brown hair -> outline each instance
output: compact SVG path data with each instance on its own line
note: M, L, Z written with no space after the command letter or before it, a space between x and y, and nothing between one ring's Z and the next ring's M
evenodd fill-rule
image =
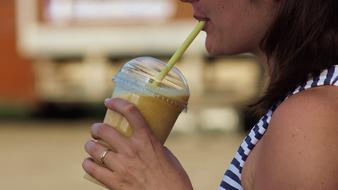
M338 0L280 0L279 9L274 22L261 43L261 48L268 58L270 73L270 81L265 93L256 103L252 105L259 113L266 111L273 105L284 99L287 94L298 86L306 82L309 77L316 77L325 69L333 65L338 64L338 52L337 48L338 38L337 34L338 28L337 20L338 4Z

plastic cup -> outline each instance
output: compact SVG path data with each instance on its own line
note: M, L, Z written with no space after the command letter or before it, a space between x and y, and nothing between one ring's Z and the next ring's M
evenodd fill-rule
M163 144L169 135L172 128L181 112L186 109L189 97L189 88L185 78L179 70L174 67L165 77L161 82L154 85L153 82L160 71L165 67L166 63L154 58L148 57L140 57L130 61L124 65L113 79L115 85L112 96L114 98L122 98L134 104L139 109L153 132L158 139ZM104 123L113 127L125 136L129 137L133 134L132 129L127 120L121 115L111 110L107 110L104 120Z
M130 61L123 66L113 79L115 84L112 97L124 99L134 104L142 114L156 137L163 144L169 135L172 128L181 112L187 109L187 105L190 93L187 82L182 73L175 67L168 73L160 83L156 83L156 86L153 82L157 76L166 64L160 60L150 57L140 57ZM133 132L131 127L126 119L120 114L108 109L104 119L104 123L116 129L123 135L127 137L131 136ZM103 186L102 184L93 178L86 174L85 174L84 178L97 184ZM103 142L99 140L101 144L114 151L114 149Z

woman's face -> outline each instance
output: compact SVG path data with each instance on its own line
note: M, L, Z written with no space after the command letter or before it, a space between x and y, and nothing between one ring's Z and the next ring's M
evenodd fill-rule
M180 1L192 3L194 17L198 20L205 20L206 22L205 30L207 34L206 47L209 53L216 55L223 54L227 54L229 55L239 53L248 52L257 53L259 50L259 44L273 20L275 10L278 0L182 0Z

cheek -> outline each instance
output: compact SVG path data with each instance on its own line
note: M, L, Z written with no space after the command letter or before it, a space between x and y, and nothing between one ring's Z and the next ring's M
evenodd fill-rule
M257 34L260 27L259 23L264 22L261 20L261 16L257 15L247 3L248 0L244 0L230 1L222 0L222 5L218 4L217 8L213 7L214 12L210 11L209 16L211 20L210 25L207 30L206 48L210 54L230 54L241 53L251 51L256 48L257 44L256 38L260 37Z
M207 31L207 36L205 44L207 49L210 54L218 55L220 54L231 55L239 53L244 53L254 51L259 45L259 39L261 38L260 33L254 30L255 26L245 22L236 23L232 23L229 20L228 24L218 26L212 25Z

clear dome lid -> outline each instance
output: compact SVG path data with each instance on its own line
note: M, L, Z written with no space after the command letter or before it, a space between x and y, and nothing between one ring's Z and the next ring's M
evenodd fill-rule
M124 84L130 91L134 91L138 93L155 96L174 104L181 106L185 109L190 95L189 88L186 80L181 72L174 66L169 73L165 77L161 82L155 85L153 82L157 76L165 66L167 64L160 60L150 57L139 57L129 61L123 66L120 71L113 79L117 85L120 84Z

